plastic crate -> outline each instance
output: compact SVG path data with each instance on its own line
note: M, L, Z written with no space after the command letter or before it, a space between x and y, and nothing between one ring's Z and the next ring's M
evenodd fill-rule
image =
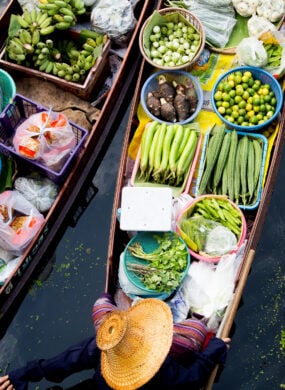
M237 131L238 137L247 136L251 138L255 138L261 140L262 146L262 163L260 171L258 194L254 203L248 205L238 204L238 208L245 210L252 210L257 208L260 202L262 191L262 183L264 172L265 162L268 146L268 142L267 138L263 135L258 133L253 133L247 132ZM194 192L196 198L198 195L198 190L202 176L204 171L206 152L207 147L210 134L210 131L208 131L205 136L202 151L199 169L197 183ZM226 132L233 131L231 130L226 130Z
M64 180L71 169L72 164L82 148L83 145L88 133L87 130L82 128L74 123L69 121L75 136L76 146L69 155L62 168L58 171L49 168L39 161L31 160L19 155L16 151L13 145L13 138L16 130L19 125L32 115L43 111L47 111L49 109L33 101L18 94L16 94L11 104L8 105L0 115L0 153L14 158L20 162L35 167L56 183L60 183Z

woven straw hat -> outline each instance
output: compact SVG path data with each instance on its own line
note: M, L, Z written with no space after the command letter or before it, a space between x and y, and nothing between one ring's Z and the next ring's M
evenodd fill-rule
M151 379L156 373L164 361L170 349L173 335L173 321L172 314L167 304L160 300L153 298L147 298L140 301L136 304L126 311L116 310L107 314L104 320L98 329L96 339L98 347L102 350L101 357L101 368L103 376L110 387L117 390L133 390L139 388Z

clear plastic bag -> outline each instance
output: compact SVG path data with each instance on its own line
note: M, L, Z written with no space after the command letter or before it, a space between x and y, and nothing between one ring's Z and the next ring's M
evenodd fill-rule
M120 46L124 46L129 41L130 35L136 25L137 21L134 15L132 2L128 0L120 0L119 2L115 2L112 0L97 0L94 4L92 8L91 15L91 21L92 29L98 32L103 34L107 34L110 39L116 44Z
M225 47L231 35L233 29L237 21L236 21L234 9L231 3L222 6L215 2L212 4L208 4L204 1L185 0L185 4L190 11L199 18L202 23L205 30L206 40L211 44L216 47L222 48Z
M187 243L190 248L194 251L205 256L215 257L224 255L237 247L237 239L233 232L219 223L201 216L193 216L189 218L182 218L178 224L179 229L182 233L182 237Z
M40 212L44 212L50 209L54 202L57 196L58 192L58 186L53 182L49 179L45 177L19 177L15 180L14 185L15 189L19 191L22 195L36 207Z
M258 67L262 67L266 66L267 62L267 53L264 47L262 42L256 37L252 36L252 37L243 38L236 48L237 60L239 65L245 65Z
M50 110L34 114L25 120L16 130L13 140L13 144L18 154L23 156L28 159L41 161L49 168L59 171L68 157L70 153L76 146L76 140L72 128L67 119L66 116L61 113L55 113Z
M249 18L247 24L249 36L254 36L258 38L261 34L267 31L275 31L276 29L275 25L269 21L269 20L264 17L261 17L254 14L253 16Z
M22 194L15 190L12 191L8 190L0 194L0 247L12 253L17 256L21 255L44 223L44 217L29 201L24 198Z

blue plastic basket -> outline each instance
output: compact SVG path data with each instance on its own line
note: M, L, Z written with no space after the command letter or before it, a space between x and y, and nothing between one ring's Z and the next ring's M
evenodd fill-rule
M282 89L278 81L268 72L263 69L257 67L247 66L240 66L232 69L226 72L217 79L213 88L211 95L211 101L212 107L218 117L226 124L228 128L233 128L239 131L259 131L267 126L276 119L280 112L283 104L283 94ZM243 126L233 123L229 121L222 115L218 111L215 101L214 96L217 91L218 86L222 80L226 79L228 76L237 71L242 71L240 72L250 71L255 79L260 80L264 84L269 84L276 97L277 103L273 116L265 122L261 124L249 126Z
M7 105L11 102L16 93L16 86L14 81L10 74L2 69L0 69L0 112L2 112Z
M189 72L180 70L162 70L152 74L145 82L142 88L141 93L141 103L145 112L152 120L156 120L160 123L164 123L173 124L173 122L168 122L160 118L154 116L148 109L146 102L148 93L153 91L157 89L158 85L158 77L163 74L168 81L175 81L183 84L187 79L191 79L194 85L198 100L197 105L195 112L184 121L176 122L174 123L183 125L191 122L194 120L201 110L203 102L203 91L199 81L196 77L192 76Z
M50 110L49 109L21 95L16 94L11 102L3 111L0 116L0 153L6 156L10 156L16 159L22 164L24 164L30 167L34 167L40 171L56 183L61 183L67 176L71 169L72 165L80 151L88 134L87 130L82 128L71 121L69 121L70 124L75 137L75 148L70 153L59 171L54 170L46 166L41 162L36 160L32 160L19 155L13 145L13 138L16 130L19 125L32 115L41 112Z
M268 146L268 142L267 138L263 135L258 133L252 133L237 131L238 137L245 136L245 135L249 137L254 138L261 140L262 144L262 165L260 171L258 194L255 202L249 205L238 204L238 208L245 210L252 210L257 208L260 202L262 191L262 183L264 174L265 162ZM195 187L194 192L195 197L199 196L198 195L198 191L199 187L202 177L204 171L206 154L207 147L211 131L208 131L205 135L202 151L198 174L197 183ZM231 130L226 130L226 132L233 131Z
M146 261L138 258L132 255L128 249L132 245L135 243L140 243L145 251L149 253L156 249L159 245L156 239L155 240L155 235L159 235L170 234L170 236L176 236L185 246L187 253L186 255L187 259L187 264L185 269L181 276L181 283L187 274L190 264L190 254L188 251L186 244L181 237L179 237L177 233L173 232L140 232L131 239L126 248L124 252L123 267L126 275L130 283L134 285L141 292L140 296L147 297L154 297L162 300L166 299L176 291L168 292L159 292L152 290L147 289L139 277L135 272L129 270L127 266L128 263L145 265L150 264Z

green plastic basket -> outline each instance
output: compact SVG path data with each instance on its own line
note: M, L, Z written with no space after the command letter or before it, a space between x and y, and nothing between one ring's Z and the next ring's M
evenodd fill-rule
M0 113L2 112L7 105L11 103L11 101L16 93L16 86L14 81L10 74L5 71L2 69L0 69Z
M167 233L163 232L140 232L131 239L126 248L124 252L124 262L123 260L124 271L130 283L134 285L137 289L141 291L140 296L145 297L154 297L162 300L166 299L176 291L168 292L160 292L153 290L147 289L135 272L128 270L127 264L129 263L146 265L147 261L137 258L130 253L128 249L130 246L137 242L141 244L143 248L148 254L157 248L159 244L155 238L155 235L163 235ZM187 263L186 267L184 271L181 276L181 284L188 272L190 264L190 254L187 248L186 244L181 237L179 237L176 232L167 232L173 236L177 235L181 242L185 244Z

